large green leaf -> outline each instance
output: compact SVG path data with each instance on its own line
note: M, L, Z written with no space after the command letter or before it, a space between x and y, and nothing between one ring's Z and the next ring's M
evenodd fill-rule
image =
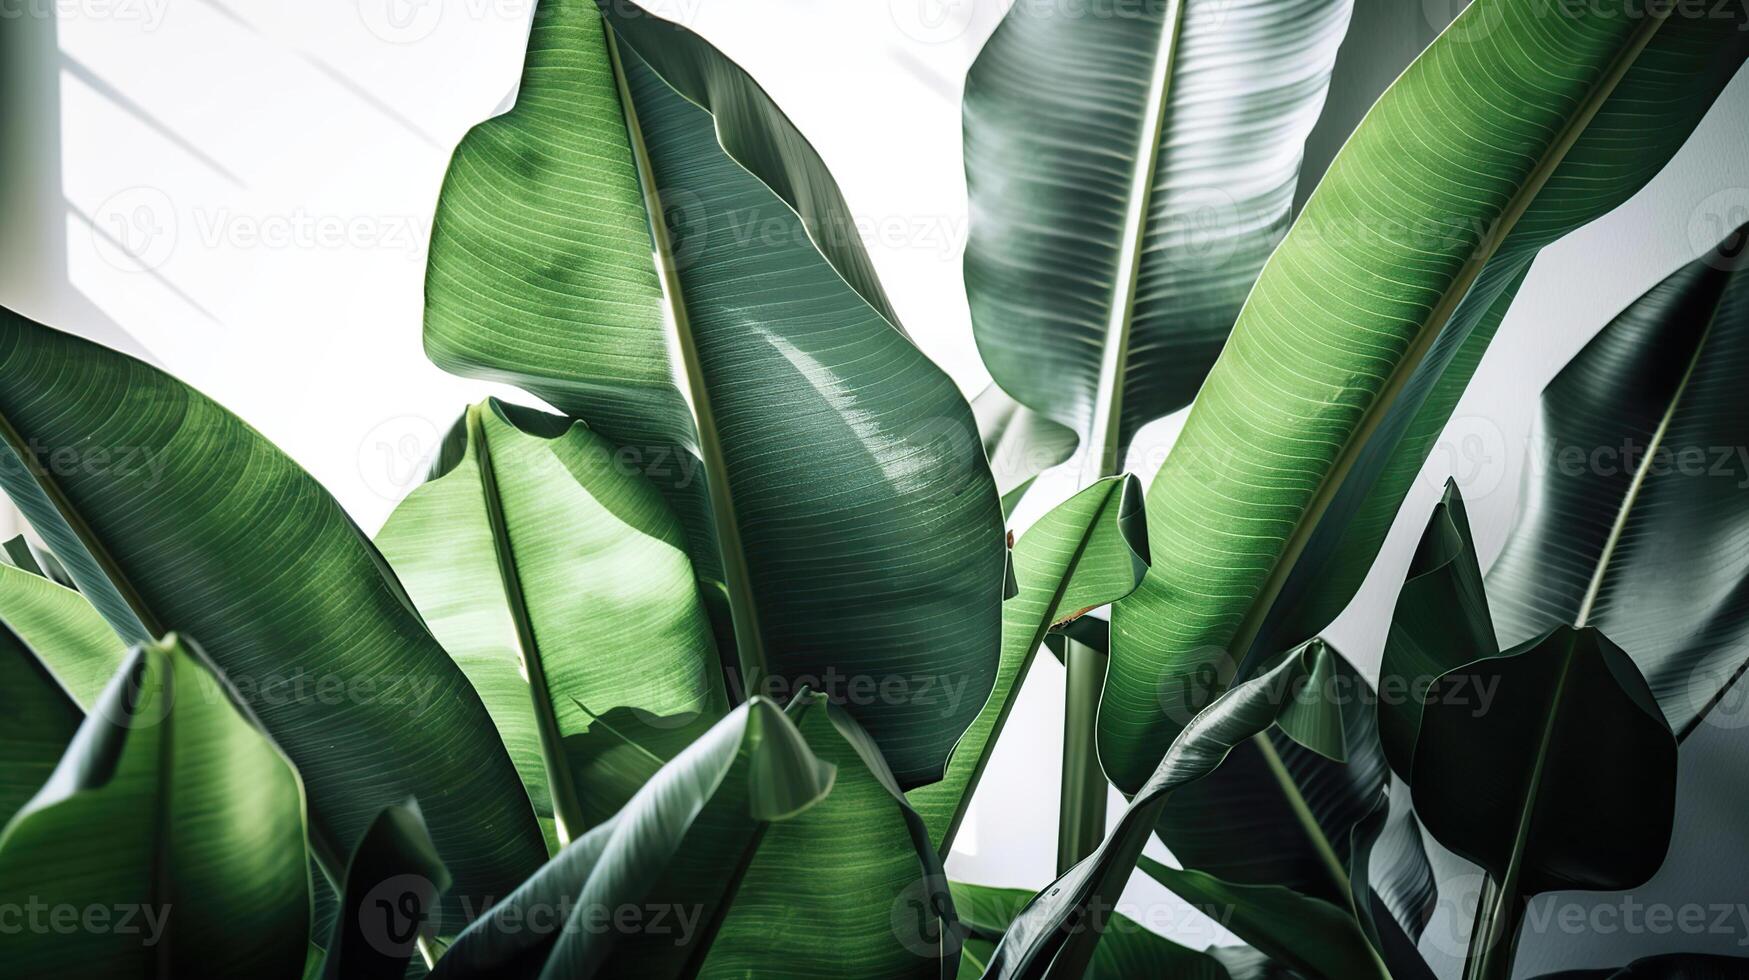
M1127 980L1154 977L1176 980L1231 980L1231 975L1222 961L1206 952L1193 951L1153 932L1123 914L1114 912L1108 914L1103 937L1081 980ZM968 884L955 881L950 884L955 907L965 934L959 976L960 980L974 980L984 974L990 955L1011 922L1034 896L1031 891Z
M704 926L717 923L740 884L745 867L770 822L791 819L823 798L834 784L834 767L816 757L794 724L770 701L757 697L732 711L657 772L614 817L582 834L525 883L466 927L438 962L433 977L495 977L684 976L695 967L712 939ZM640 918L635 928L602 928L620 908L636 906Z
M1072 15L1047 5L1014 4L967 75L963 114L970 222L964 272L977 344L995 381L1022 403L1078 433L1091 471L1118 472L1127 445L1142 425L1189 403L1213 362L1258 271L1288 223L1305 137L1317 118L1351 8L1351 0L1189 0L1136 6L1117 16L1086 10Z
M1298 698L1320 709L1306 714L1332 716L1341 723L1338 736L1346 761L1338 761L1302 745L1277 726L1257 738L1239 743L1216 771L1177 791L1158 821L1156 832L1175 858L1185 866L1238 885L1278 885L1346 907L1349 900L1349 844L1355 825L1374 811L1388 778L1375 724L1375 697L1370 687L1347 660L1331 649L1319 663L1334 668L1308 679Z
M998 658L1004 562L1000 504L967 405L953 384L897 327L841 196L818 156L754 81L701 39L628 3L604 3L612 30L587 2L548 0L537 12L516 107L472 130L455 152L435 220L426 290L426 350L445 369L517 383L616 442L626 462L666 485L689 529L695 563L706 577L723 579L747 690L782 697L806 683L851 703L907 786L939 779L953 744L976 715L993 682ZM943 715L937 698L942 683L966 689L956 712ZM871 682L883 695L855 696Z
M431 921L439 896L452 882L431 840L416 801L385 807L362 836L346 867L339 913L323 959L322 980L401 980L422 936L431 939L443 927Z
M190 643L172 637L137 648L97 702L47 785L0 833L0 902L35 919L0 931L0 958L9 977L130 976L225 976L296 979L302 977L308 938L310 903L303 795L297 773Z
M1415 809L1430 833L1448 849L1485 869L1496 888L1500 908L1485 918L1491 929L1480 976L1507 976L1519 913L1527 897L1557 889L1622 890L1644 884L1660 866L1667 850L1675 814L1677 744L1634 662L1597 629L1562 626L1495 657L1480 660L1442 675L1427 696L1415 745L1412 786ZM1484 711L1467 694L1478 689L1496 692Z
M1616 316L1545 388L1535 442L1540 458L1527 468L1527 500L1505 550L1487 575L1487 595L1502 644L1518 644L1556 625L1593 625L1622 646L1642 671L1671 726L1686 735L1749 663L1749 550L1742 546L1744 486L1749 484L1749 457L1741 448L1749 417L1749 273L1742 272L1745 230L1740 229L1719 248L1673 273Z
M1749 42L1741 9L1710 17L1670 16L1670 8L1569 8L1551 0L1476 0L1390 88L1352 136L1263 272L1150 494L1150 537L1159 555L1143 585L1114 611L1114 649L1100 717L1100 757L1120 789L1137 790L1191 709L1174 701L1179 679L1212 662L1241 678L1273 653L1318 632L1353 596L1400 504L1532 260L1545 244L1614 207L1646 182L1675 150L1742 61Z
M43 577L8 565L0 565L0 618L25 642L83 710L93 705L126 657L128 649L100 614L83 595Z
M1222 909L1231 912L1221 924L1262 952L1310 977L1328 980L1359 980L1369 977L1390 980L1390 976L1346 905L1333 904L1281 886L1236 884L1196 870L1172 868L1145 856L1139 859L1140 867L1151 877L1196 907Z
M1293 700L1295 688L1305 678L1323 669L1317 661L1330 655L1321 643L1292 652L1273 668L1229 690L1185 726L1150 778L1097 849L1036 895L1030 904L1014 919L983 975L990 980L1054 976L1075 977L1091 960L1099 941L1100 917L1089 912L1114 906L1163 808L1174 791L1214 771L1236 745L1266 730Z
M0 314L0 483L53 548L81 589L124 638L138 642L174 629L195 636L297 767L309 793L311 846L334 874L380 808L416 796L457 882L457 896L506 895L545 855L540 829L513 766L468 680L429 633L376 550L320 485L258 433L205 396L153 367L3 310Z
M996 683L989 700L956 747L943 780L911 791L908 798L923 816L940 853L946 855L1034 655L1053 625L1130 593L1145 572L1149 555L1138 480L1130 476L1106 478L1083 490L1039 519L1021 538L1013 550L1014 574L1020 591L1004 603L1004 647Z
M0 827L11 818L47 781L84 718L80 707L16 632L0 622Z
M378 533L377 543L437 636L479 692L542 816L559 815L565 839L610 817L642 783L618 778L612 758L640 750L598 730L601 717L632 710L654 723L702 715L713 721L727 710L722 670L680 527L652 483L616 463L615 447L580 423L491 401L467 409L433 480L413 490ZM621 655L613 639L630 642L631 660Z

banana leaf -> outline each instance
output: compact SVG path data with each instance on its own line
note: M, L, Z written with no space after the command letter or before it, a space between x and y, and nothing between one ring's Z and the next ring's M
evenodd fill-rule
M1104 936L1087 969L1083 980L1128 980L1141 977L1169 977L1175 980L1236 980L1222 961L1209 953L1188 949L1150 930L1121 913L1110 912L1105 926ZM983 974L994 948L1011 921L1033 897L1031 891L975 885L955 881L950 883L955 908L965 932L959 980L973 980Z
M1543 246L1607 211L1641 188L1674 152L1749 52L1741 9L1706 18L1670 16L1670 9L1552 9L1551 0L1476 0L1392 85L1348 141L1262 273L1167 462L1149 490L1150 539L1159 555L1142 586L1114 609L1111 667L1099 716L1101 760L1120 789L1136 791L1195 704L1176 704L1177 682L1214 662L1239 679L1327 624L1355 593L1408 489L1535 256Z
M1288 224L1305 137L1316 121L1350 12L1351 0L1190 0L1126 8L1123 16L1068 15L1047 5L1014 4L983 48L966 77L962 127L971 223L964 270L976 342L993 379L1017 401L1077 433L1091 475L1120 472L1126 448L1141 425L1189 404L1220 349L1258 272Z
M302 789L297 773L192 643L172 636L135 649L88 715L46 786L0 831L0 902L41 920L0 931L0 957L10 978L60 978L72 976L209 976L299 979L305 965L310 919L310 886Z
M541 830L509 757L468 680L430 634L378 552L319 484L267 440L210 399L155 367L0 310L0 484L50 545L91 603L126 641L140 644L173 630L194 636L296 766L309 795L311 848L333 876L382 806L416 797L456 881L455 900L506 894L545 858ZM37 647L54 670L61 649L45 643Z
M618 466L614 446L579 422L490 400L465 411L430 481L415 489L387 520L376 541L434 633L478 690L542 818L560 817L564 840L613 816L642 785L647 754L668 755L681 746L673 738L711 723L728 711L722 669L681 529L659 492L642 476ZM615 635L634 639L635 664L602 641ZM634 723L605 731L623 713Z
M1415 812L1436 841L1487 871L1494 896L1478 927L1485 929L1477 976L1507 977L1524 903L1531 896L1556 889L1622 890L1642 885L1657 871L1667 851L1675 815L1677 742L1634 662L1597 628L1562 626L1494 657L1480 660L1442 675L1426 697L1415 746L1412 785ZM1493 692L1485 707L1471 696L1476 690Z
M1502 644L1517 645L1557 625L1592 625L1605 633L1633 658L1679 738L1691 733L1749 666L1749 552L1739 542L1745 487L1749 487L1749 452L1740 448L1749 422L1749 392L1742 380L1749 365L1749 273L1743 272L1745 229L1739 229L1716 248L1668 276L1615 317L1545 388L1520 520L1486 579L1489 607Z
M750 77L696 35L628 3L546 0L536 12L516 108L473 128L451 160L435 219L426 287L425 345L434 361L450 371L516 383L615 442L625 461L665 487L686 527L695 568L725 591L744 691L786 698L805 685L850 702L907 788L941 778L949 752L992 688L999 656L1004 562L1001 506L965 399L898 327L839 192L815 151ZM943 715L932 694L943 682L967 689L957 712ZM858 700L847 690L870 682L888 693Z
M431 841L416 801L383 808L361 839L346 868L340 910L323 959L322 980L401 980L422 936L432 940L442 927L433 920L438 897L450 884L449 874Z
M1121 894L1151 831L1174 791L1216 770L1235 745L1266 730L1293 703L1295 687L1307 677L1327 668L1317 662L1331 655L1322 644L1311 644L1292 652L1271 669L1229 690L1186 725L1142 792L1136 795L1113 829L1095 851L1040 891L1012 923L993 953L983 977L988 979L1079 976L1095 954L1100 938L1101 916L1089 912L1110 908Z

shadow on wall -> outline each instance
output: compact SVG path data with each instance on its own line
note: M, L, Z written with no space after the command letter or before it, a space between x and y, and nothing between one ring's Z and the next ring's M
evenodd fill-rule
M155 359L137 340L87 298L70 280L67 227L70 221L86 225L95 236L106 233L66 199L62 183L61 103L60 77L63 64L53 4L30 5L19 16L0 18L0 285L9 305L28 315L155 363Z

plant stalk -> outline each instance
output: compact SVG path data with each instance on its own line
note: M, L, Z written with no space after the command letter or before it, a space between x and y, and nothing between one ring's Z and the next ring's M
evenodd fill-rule
M1065 640L1064 660L1067 672L1063 762L1060 799L1057 870L1060 875L1095 850L1104 838L1108 784L1098 759L1096 732L1097 713L1106 673L1106 655L1074 640Z

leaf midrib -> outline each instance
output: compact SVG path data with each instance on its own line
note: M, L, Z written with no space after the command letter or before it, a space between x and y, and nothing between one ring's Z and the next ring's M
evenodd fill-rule
M1474 283L1612 93L1668 16L1668 7L1663 12L1649 14L1574 115L1520 189L1513 196L1485 240L1481 242L1434 307L1401 360L1345 444L1334 466L1325 474L1294 527L1286 545L1227 646L1228 653L1238 661L1255 642L1270 609L1321 520L1374 433L1384 422L1390 407L1413 376Z
M1186 0L1172 0L1152 66L1147 99L1144 105L1144 127L1139 136L1119 253L1093 405L1093 415L1080 482L1083 487L1119 471L1122 461L1117 458L1122 428L1123 386L1143 244L1165 125L1171 85Z
M654 262L672 327L672 349L680 354L681 386L692 412L722 566L744 689L749 695L759 689L767 672L767 661L749 569L728 479L728 470L713 409L664 217L665 213L635 103L632 98L613 26L604 16L600 21L641 191L652 241Z
M478 403L467 408L465 425L468 442L475 454L482 500L507 608L512 620L519 654L525 668L544 766L547 771L549 796L554 810L556 835L561 846L571 841L572 834L584 828L587 822L563 752L563 735L551 700L552 692L546 678L544 661L537 641L508 530L508 521L497 486L493 459L482 416L483 407Z
M1624 533L1655 456L1662 444L1679 408L1715 326L1729 285L1720 289L1703 329L1681 377L1636 469L1599 553L1593 573L1575 616L1574 627L1585 627L1593 611L1619 542Z

